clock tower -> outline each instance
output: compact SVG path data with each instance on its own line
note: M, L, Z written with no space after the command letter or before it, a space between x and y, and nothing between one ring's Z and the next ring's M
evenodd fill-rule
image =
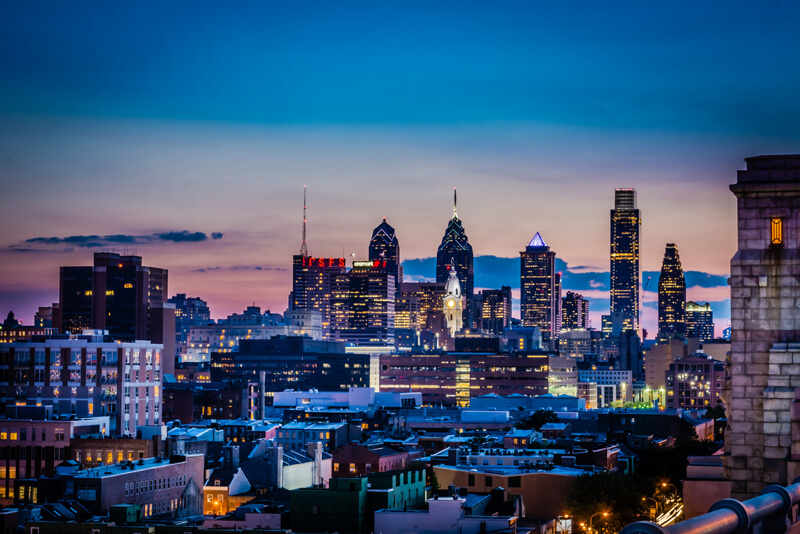
M462 328L463 306L463 300L460 283L458 279L454 263L451 259L451 264L447 266L448 272L448 278L445 284L445 295L443 298L443 310L446 321L447 327L452 338Z

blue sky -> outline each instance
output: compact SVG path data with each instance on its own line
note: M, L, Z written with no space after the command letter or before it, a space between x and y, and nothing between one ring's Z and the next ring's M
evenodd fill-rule
M109 241L98 247L142 254L146 263L170 269L170 290L207 298L215 316L224 316L253 303L282 312L289 288L288 257L298 249L302 185L309 185L309 245L318 255L365 254L370 233L384 215L396 227L405 260L431 258L449 217L452 187L459 187L459 210L477 255L513 259L538 230L565 263L598 274L608 270L608 215L615 187L637 187L643 220L643 270L658 271L665 242L677 242L685 269L725 278L735 246L735 202L727 188L749 155L798 152L800 131L800 8L795 2L509 2L488 4L484 2L303 2L79 2L8 1L0 7L0 219L0 310L12 309L28 323L35 308L57 299L57 266L90 263L93 248L62 241L71 236L135 236L134 242ZM726 318L727 286L694 284L689 298L714 302L718 317ZM486 284L519 286L518 274L505 281L484 262ZM608 305L602 286L586 289L597 315ZM171 241L152 236L198 234L208 239ZM574 290L586 279L573 276Z

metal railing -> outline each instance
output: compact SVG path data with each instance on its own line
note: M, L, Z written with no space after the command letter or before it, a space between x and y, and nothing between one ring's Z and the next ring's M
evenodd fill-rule
M621 534L721 534L778 533L800 531L800 518L797 513L800 496L800 477L787 487L773 485L764 489L759 496L742 502L734 499L724 499L711 506L708 513L665 527L649 522L639 522L631 524L622 529Z

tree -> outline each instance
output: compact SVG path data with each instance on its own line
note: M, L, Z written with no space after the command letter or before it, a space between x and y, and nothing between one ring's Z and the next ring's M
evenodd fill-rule
M709 407L706 411L704 415L704 419L715 419L726 418L724 406L718 405L713 407Z
M16 319L13 311L9 311L6 319L2 324L2 329L12 329L17 327L20 323Z
M573 519L573 525L585 524L588 530L590 519L594 515L592 523L594 532L618 532L626 525L636 521L643 520L647 511L643 500L643 495L632 478L622 473L601 472L595 474L587 473L577 477L567 497L566 504L566 511ZM603 516L604 511L607 515Z
M537 410L527 418L517 422L516 427L523 430L532 429L539 431L541 427L548 423L558 423L559 420L555 412L551 410Z

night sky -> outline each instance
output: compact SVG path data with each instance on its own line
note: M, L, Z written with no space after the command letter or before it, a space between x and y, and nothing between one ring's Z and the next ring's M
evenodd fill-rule
M253 304L282 313L290 287L290 260L300 249L303 184L308 186L308 243L312 255L364 258L371 233L384 217L397 229L407 280L433 279L436 249L452 212L452 190L458 187L458 211L476 254L476 288L519 287L519 253L538 230L559 257L566 288L590 296L594 326L608 306L609 218L615 187L636 187L642 216L642 267L652 279L643 300L643 325L655 334L657 274L666 242L676 242L687 277L688 299L713 303L719 335L729 316L728 264L735 250L735 199L728 189L747 156L800 152L800 5L795 2L436 2L106 2L4 1L0 7L0 314L12 310L27 325L38 307L57 301L59 265L91 265L93 251L107 250L141 255L145 264L170 269L169 294L181 292L207 300L216 318Z

